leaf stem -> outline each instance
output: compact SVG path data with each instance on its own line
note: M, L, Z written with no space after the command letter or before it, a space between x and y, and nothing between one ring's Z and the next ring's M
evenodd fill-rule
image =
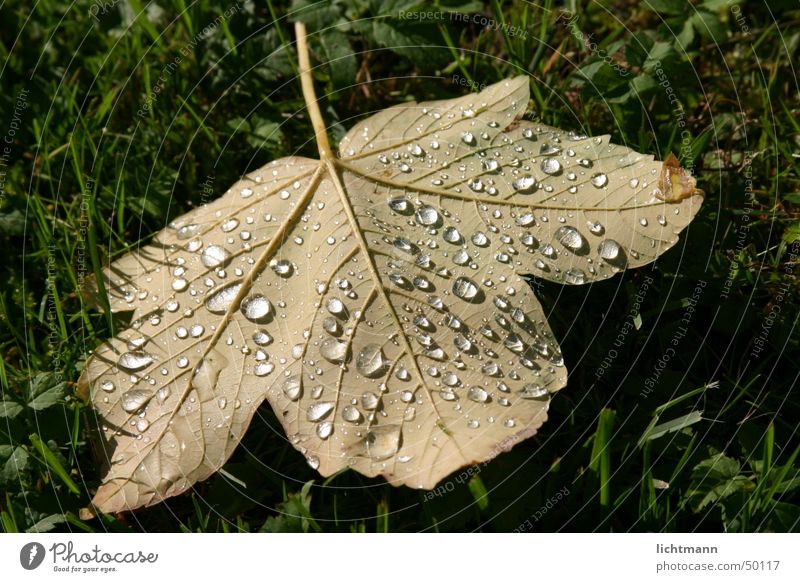
M295 30L297 41L297 49L300 68L301 85L307 109L314 129L321 160L334 159L334 155L331 149L326 130L325 124L319 108L319 104L314 90L305 25L301 22L295 22Z

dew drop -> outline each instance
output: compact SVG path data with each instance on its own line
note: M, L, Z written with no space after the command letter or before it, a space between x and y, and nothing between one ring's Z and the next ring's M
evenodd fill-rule
M121 406L123 410L129 413L133 413L141 409L149 402L153 395L151 391L143 389L132 389L122 394L121 401Z
M231 259L231 254L225 249L217 245L210 245L204 249L201 255L201 261L204 266L208 268L216 268L224 265Z
M141 351L135 351L131 352L126 352L120 355L118 362L119 367L129 372L135 372L144 369L154 361L154 359L151 355Z
M480 387L473 386L469 388L467 396L469 400L480 403L483 403L487 401L489 396L487 391Z
M289 400L293 401L297 401L300 397L302 393L302 383L299 375L294 375L287 378L282 385L282 391Z
M241 287L241 283L233 283L221 288L211 295L205 301L205 306L208 311L215 314L222 314L226 313L238 294Z
M371 378L379 377L386 372L387 362L380 345L372 343L365 346L359 353L356 359L356 367L359 373L366 377Z
M343 362L346 358L348 350L348 343L332 338L328 338L321 343L320 350L321 355L327 360L332 363L339 364Z
M591 178L591 182L594 187L598 188L602 188L608 184L608 176L604 173L596 173Z
M458 277L453 285L453 292L455 296L465 300L473 300L478 294L479 290L476 284L470 279L466 277Z
M256 294L247 298L242 302L241 311L248 320L255 323L260 323L268 319L272 311L272 306L269 300L261 294Z
M334 403L329 401L322 401L320 402L315 402L308 407L306 414L308 420L312 422L320 422L330 414L334 407Z

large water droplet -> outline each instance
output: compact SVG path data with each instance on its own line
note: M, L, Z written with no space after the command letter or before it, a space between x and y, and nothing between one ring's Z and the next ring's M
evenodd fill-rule
M243 300L241 306L241 311L248 320L255 323L261 323L267 321L270 317L272 310L272 306L269 300L261 294L255 294Z
M308 420L312 422L319 422L328 416L334 407L334 402L328 401L322 401L320 402L315 402L308 407L306 415Z
M456 244L460 243L462 239L461 235L457 228L450 226L444 229L443 237L446 241L451 243Z
M201 255L201 263L208 268L216 268L225 265L230 259L232 255L225 249L217 245L210 245L204 249Z
M241 283L233 283L221 288L211 295L205 301L205 306L211 313L218 314L225 314L233 302L242 286Z
M361 397L361 403L365 410L374 410L378 408L379 402L379 396L372 392L364 392Z
M520 398L527 399L540 400L549 398L549 394L547 390L541 386L536 384L529 383L523 386L523 388L520 393Z
M561 165L557 159L553 158L545 158L541 163L541 170L545 173L549 175L553 175L558 173L561 169Z
M135 413L145 406L153 396L153 392L143 389L132 389L122 394L121 401L121 406L123 410L129 413Z
M396 454L400 447L401 441L401 425L382 425L372 427L369 431L364 439L364 448L367 456L374 461L386 460Z
M606 239L600 243L598 248L598 252L601 257L606 260L612 261L618 258L621 249L619 244L615 241L610 239Z
M282 277L289 277L293 272L293 267L290 261L286 260L280 260L276 261L274 260L270 262L270 266L275 273Z
M489 396L487 391L481 387L473 386L468 389L467 398L475 402L482 403L487 401Z
M282 386L282 392L292 401L297 401L300 397L302 393L302 383L299 375L294 375L286 378Z
M342 418L349 422L356 423L360 422L363 418L360 412L356 407L351 405L346 405L342 410Z
M349 347L347 343L333 338L328 338L321 343L320 350L321 355L327 360L332 363L339 364L343 362L346 358Z
M578 251L586 245L586 242L584 238L577 229L570 226L562 226L556 231L555 236L558 241L565 247L573 251Z
M135 372L144 369L153 362L154 358L148 353L140 351L135 351L131 352L126 352L120 355L118 362L119 367L129 372Z
M417 210L415 215L418 223L425 226L435 225L440 219L440 215L436 209L430 206L422 206Z
M468 301L474 299L479 294L479 289L475 282L466 277L458 277L453 285L453 292L455 296Z
M564 280L569 284L574 284L576 285L585 283L586 280L584 271L580 269L575 268L571 268L564 272Z
M489 242L488 238L485 233L479 231L473 234L471 238L472 241L476 246L483 247L487 246Z
M533 177L529 176L524 176L512 182L512 186L517 192L525 194L532 192L536 187L536 181Z
M316 432L317 435L320 439L325 440L330 437L334 429L334 424L330 421L325 421L317 425Z
M386 371L386 360L380 345L372 343L365 346L359 353L356 359L356 368L364 377L373 378L383 375Z
M596 173L591 178L591 182L594 187L598 188L602 188L608 184L608 176L604 173Z

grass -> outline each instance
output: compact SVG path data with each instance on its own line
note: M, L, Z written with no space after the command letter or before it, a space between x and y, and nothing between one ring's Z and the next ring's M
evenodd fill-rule
M0 235L10 251L1 267L0 523L5 531L516 531L795 531L800 529L798 454L798 258L800 234L798 87L790 59L800 43L797 4L722 1L574 2L575 26L567 26L552 3L440 2L468 17L424 20L398 18L414 4L400 1L317 4L306 2L162 2L158 7L134 1L75 6L55 0L41 0L32 11L3 4L0 28L3 92L0 99ZM672 151L697 175L708 196L699 216L675 247L654 265L590 287L569 288L533 281L568 361L569 385L553 402L549 421L538 435L467 475L453 474L435 494L389 486L348 471L323 481L279 435L279 424L264 408L222 472L160 507L83 522L76 517L100 479L84 431L85 407L73 393L86 354L125 324L90 308L78 290L83 279L165 226L169 220L220 194L243 173L284 155L316 155L309 121L303 114L290 22L296 17L318 33L311 39L323 112L335 140L359 117L405 100L452 97L513 74L530 74L534 114L545 123L600 134L662 158Z

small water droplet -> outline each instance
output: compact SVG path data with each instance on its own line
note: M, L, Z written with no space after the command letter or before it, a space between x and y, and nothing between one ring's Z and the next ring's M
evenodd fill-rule
M467 132L462 134L462 141L467 145L471 145L469 146L475 145L476 141L476 139L474 135L470 132Z
M299 375L293 375L285 379L282 385L282 391L289 400L293 401L297 401L300 397L302 393L302 383Z
M455 244L459 244L462 240L461 235L457 228L450 226L444 229L443 237L446 241Z

